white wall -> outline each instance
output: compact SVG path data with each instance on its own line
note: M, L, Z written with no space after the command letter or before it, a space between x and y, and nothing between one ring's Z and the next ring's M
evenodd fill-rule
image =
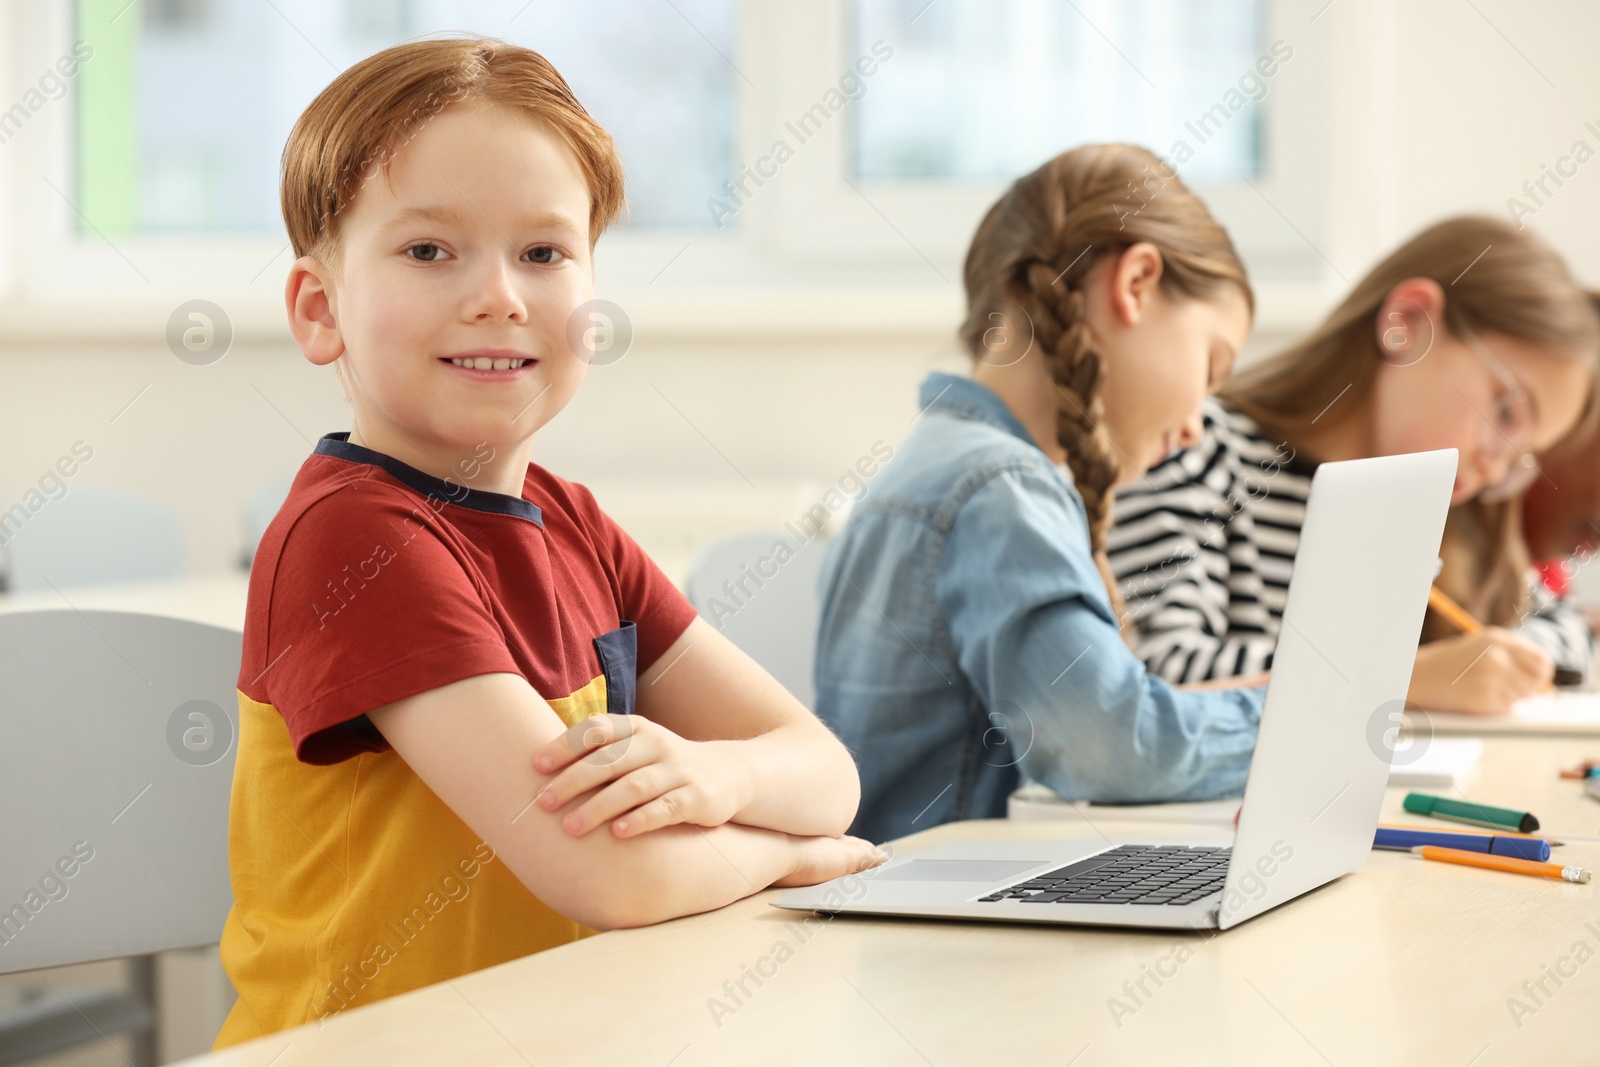
M576 401L538 438L535 460L591 486L638 538L654 542L676 559L725 528L779 523L798 514L880 438L897 444L915 410L914 385L937 358L916 341L864 345L858 342L653 344L642 338L620 363L594 368ZM298 467L322 433L349 428L349 413L331 372L308 364L291 343L242 343L216 364L197 368L177 361L159 340L124 344L22 344L1 349L0 502L14 502L81 438L95 451L69 483L119 486L158 498L181 515L198 571L232 567L243 546L239 512L252 489Z
M1334 91L1336 138L1332 192L1339 220L1330 231L1340 236L1329 256L1352 279L1386 249L1433 219L1463 211L1481 211L1509 218L1506 199L1522 194L1522 182L1539 177L1541 164L1554 164L1580 138L1600 154L1600 69L1594 62L1594 46L1600 39L1600 7L1578 0L1530 4L1496 0L1407 0L1393 4L1336 2L1317 23L1332 21L1339 38ZM1563 252L1583 279L1600 281L1600 164L1583 166L1528 222Z
M930 369L961 370L966 364L947 335L908 331L896 338L820 337L788 341L651 339L644 333L619 363L592 368L576 400L535 440L534 461L591 486L605 507L677 578L700 545L723 533L795 520L880 439L897 446L917 412L916 385ZM111 485L156 497L181 515L198 572L233 567L243 547L241 512L252 490L298 467L322 433L349 428L349 412L330 370L309 365L291 343L245 342L210 367L193 367L175 359L160 340L124 344L101 342L56 346L40 341L1 347L0 502L15 502L79 439L95 450L68 485Z

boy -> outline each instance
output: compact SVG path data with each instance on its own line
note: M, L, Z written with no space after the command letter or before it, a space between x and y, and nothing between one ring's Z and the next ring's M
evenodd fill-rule
M874 865L881 858L866 842L843 836L860 796L851 756L803 706L705 622L584 489L529 463L534 434L573 397L585 368L569 324L593 294L593 244L623 204L620 165L611 141L542 56L494 40L415 41L372 56L340 75L301 116L284 151L282 202L296 256L285 289L293 336L311 363L335 364L353 409L353 430L323 436L263 539L252 570L240 682L240 744L231 803L230 850L234 905L222 935L221 957L240 997L215 1043L219 1048L608 929L718 908L769 885L810 884Z

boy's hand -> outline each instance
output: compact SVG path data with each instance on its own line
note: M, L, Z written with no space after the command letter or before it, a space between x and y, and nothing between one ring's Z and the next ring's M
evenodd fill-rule
M773 886L782 888L808 886L868 870L894 857L892 845L874 846L866 840L846 835L839 837L792 837L797 852L795 868L787 875L774 882Z
M663 726L641 716L605 714L587 718L540 748L533 759L536 771L556 775L535 799L541 808L552 813L586 792L599 791L563 818L563 828L576 837L609 820L616 837L631 837L682 822L708 828L729 822L746 802L751 788L741 765L731 758L726 746L734 742L688 741Z

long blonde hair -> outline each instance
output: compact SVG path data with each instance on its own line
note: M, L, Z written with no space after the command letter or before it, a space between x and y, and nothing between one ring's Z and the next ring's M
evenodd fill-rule
M1253 296L1245 269L1224 229L1166 163L1144 148L1125 144L1086 145L1064 152L1016 181L989 210L975 233L963 267L968 313L958 335L974 360L983 358L993 324L1018 310L1026 316L1058 394L1057 434L1087 513L1092 551L1115 610L1123 616L1122 600L1104 553L1111 518L1112 488L1118 473L1112 445L1102 426L1103 408L1098 388L1103 366L1085 316L1084 279L1099 257L1145 241L1155 246L1163 258L1160 286L1176 298L1208 298L1233 285L1253 307Z
M1592 369L1600 365L1600 324L1587 297L1558 253L1531 232L1490 217L1464 216L1444 220L1418 233L1371 270L1313 333L1290 347L1232 376L1218 392L1223 401L1249 415L1269 434L1297 448L1319 416L1328 427L1360 416L1371 398L1380 360L1376 317L1394 286L1412 278L1431 278L1446 291L1442 327L1455 334L1495 332L1585 355ZM1479 618L1505 626L1523 611L1526 553L1519 534L1519 508L1516 502L1488 504L1475 500L1451 509L1442 550L1441 588ZM1429 641L1452 631L1430 612L1422 636ZM1592 389L1582 425L1592 425L1597 413Z

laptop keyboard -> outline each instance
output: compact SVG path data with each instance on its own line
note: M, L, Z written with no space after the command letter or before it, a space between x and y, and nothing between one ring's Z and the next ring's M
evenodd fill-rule
M1121 846L980 898L985 901L1091 904L1185 905L1222 890L1232 849L1212 847L1152 846Z

